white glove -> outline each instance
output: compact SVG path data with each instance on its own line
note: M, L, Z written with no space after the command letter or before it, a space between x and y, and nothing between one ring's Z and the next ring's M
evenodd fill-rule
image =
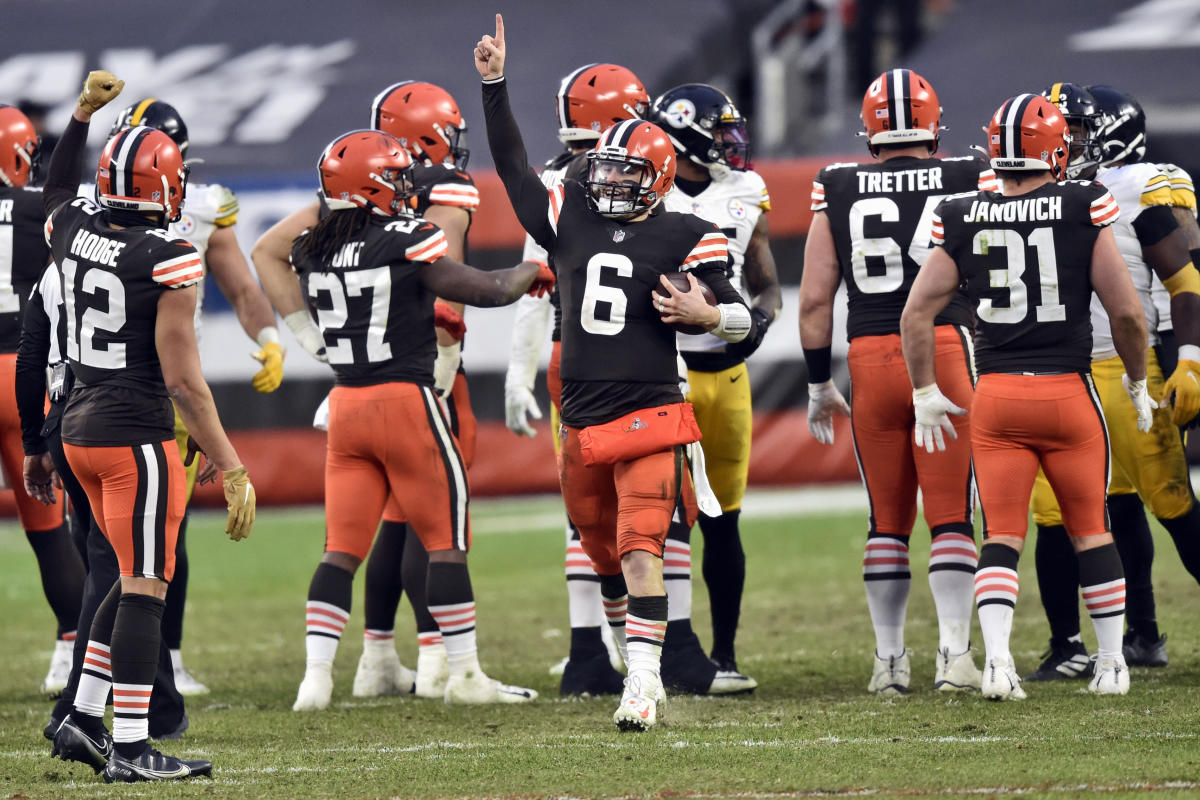
M324 363L328 363L323 335L306 310L301 310L285 315L284 320L301 346L315 358Z
M677 349L677 368L679 387L682 395L686 399L690 393L689 371L681 353Z
M450 345L437 345L437 355L434 366L434 385L438 395L444 397L449 394L453 386L461 361L461 342L456 342Z
M1152 425L1152 411L1159 407L1157 402L1149 396L1146 379L1132 381L1127 374L1122 374L1122 384L1130 398L1137 413L1137 429L1144 434L1150 432Z
M966 410L957 406L942 394L935 383L914 390L913 399L915 420L914 433L914 442L925 449L929 453L946 449L944 433L948 433L952 440L957 438L957 432L947 414L966 415Z
M722 509L707 477L704 454L699 441L686 444L685 452L688 459L698 508L705 515L711 517L721 516Z
M811 434L822 444L832 445L834 441L833 416L836 412L848 417L851 411L844 398L831 379L822 383L808 385L809 399L807 418Z
M518 435L533 437L537 433L530 423L529 419L541 420L543 416L532 392L524 386L507 386L505 390L505 405L506 425L510 431Z
M316 429L324 431L328 431L330 417L329 404L329 396L327 395L322 401L315 411L312 426Z

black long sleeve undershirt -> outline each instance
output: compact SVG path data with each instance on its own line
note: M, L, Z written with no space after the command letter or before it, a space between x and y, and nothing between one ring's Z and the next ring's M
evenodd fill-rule
M553 249L555 233L548 219L549 196L535 169L530 164L519 128L511 110L505 79L494 83L482 83L482 95L489 146L497 172L504 185L511 204L522 226L547 252Z
M20 420L24 453L28 455L38 455L48 450L41 433L44 422L44 405L46 393L46 369L50 347L50 320L44 309L41 292L35 287L24 314L15 367L15 389L17 408Z
M44 208L48 217L62 205L72 200L77 196L82 170L85 147L90 123L81 122L72 117L51 157L43 190L43 198Z

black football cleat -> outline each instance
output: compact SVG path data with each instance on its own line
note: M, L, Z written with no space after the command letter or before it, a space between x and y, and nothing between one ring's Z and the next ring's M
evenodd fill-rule
M1050 649L1043 654L1043 660L1036 671L1025 676L1024 681L1050 681L1054 680L1088 678L1094 673L1094 663L1089 656L1083 642L1069 641L1060 644L1051 639Z
M591 696L620 695L624 690L624 676L612 666L607 651L602 648L597 653L584 657L575 656L569 659L565 665L560 684L560 695L565 696Z
M114 755L112 736L105 730L97 737L86 733L69 716L59 727L54 735L51 756L66 761L75 761L89 765L97 772L103 770Z
M1166 647L1166 634L1162 635L1155 640L1146 638L1136 631L1130 630L1125 634L1123 642L1123 653L1126 663L1131 666L1164 667L1168 666L1168 659Z
M662 653L660 672L663 686L670 691L678 693L708 695L734 695L751 693L757 686L757 681L736 671L721 668L706 656L688 620L669 621Z
M132 759L128 759L115 752L103 770L103 778L106 783L121 782L131 783L143 781L179 780L200 776L211 776L212 762L207 760L185 760L164 754L152 748L147 748L142 754Z
M43 730L44 739L45 738L50 741L53 741L57 732L63 723L64 719L54 716L53 713Z

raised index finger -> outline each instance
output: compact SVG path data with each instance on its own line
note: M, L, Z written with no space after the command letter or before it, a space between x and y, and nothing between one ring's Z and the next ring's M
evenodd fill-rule
M504 25L502 15L498 13L496 15L496 29L495 38L500 46L504 46Z

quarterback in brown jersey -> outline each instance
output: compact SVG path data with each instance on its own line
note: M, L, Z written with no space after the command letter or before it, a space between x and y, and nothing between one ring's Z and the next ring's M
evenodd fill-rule
M97 174L97 204L76 196L88 126L93 113L117 96L123 85L110 72L92 72L51 162L44 195L51 252L62 273L67 359L76 380L62 417L62 437L68 462L87 493L95 520L116 551L121 577L95 614L73 712L54 735L55 754L102 768L106 782L175 779L211 773L210 761L183 761L149 748L147 715L159 648L165 591L173 573L175 545L185 503L184 467L175 445L172 401L216 470L221 470L229 513L226 531L236 542L251 533L256 499L245 469L222 428L200 366L193 323L201 263L195 248L164 230L181 213L187 174L178 147L164 132L144 127L130 128L111 138L102 153ZM109 738L101 719L111 689L114 707L113 735Z
M683 400L678 382L673 324L693 325L733 342L746 338L751 326L749 309L724 274L728 259L727 238L713 225L694 216L663 211L660 202L673 185L675 151L665 133L653 123L630 119L608 127L589 156L586 180L566 182L548 190L531 166L509 104L503 71L506 52L502 18L497 14L495 35L485 35L474 48L475 65L483 80L483 97L490 149L499 174L523 228L548 252L560 281L562 409L560 479L568 515L580 530L583 548L600 578L610 621L616 627L629 673L614 722L623 729L647 729L655 724L663 692L659 668L667 615L662 569L663 548L677 494L688 482L681 446L700 438L691 409ZM662 276L677 271L688 273L689 291L681 292ZM709 306L696 279L708 283L718 304Z
M919 488L932 537L928 577L938 616L939 638L934 687L945 692L979 687L980 675L971 657L968 637L972 612L972 577L976 563L968 419L964 416L954 422L962 436L948 444L948 452L935 458L913 444L910 434L913 418L912 388L900 354L899 317L921 262L929 251L931 213L940 199L959 192L995 188L993 172L977 158L934 158L939 145L941 108L932 84L910 69L894 69L880 75L865 91L861 113L867 145L876 162L833 164L822 169L812 187L813 220L806 243L800 300L800 335L809 374L808 426L819 442L833 444L833 415L851 412L832 380L830 355L835 295L844 280L848 298L849 369L854 402L851 424L855 450L869 501L869 529L863 557L863 576L876 642L870 692L886 695L908 692L911 671L903 633L910 585L909 541L916 515ZM970 342L971 313L965 295L957 295L936 320L939 384L957 404L969 408L972 389Z
M996 111L987 130L992 165L1001 181L1003 191L964 194L944 200L933 213L933 249L913 285L900 322L904 355L914 388L915 440L929 452L946 449L945 435L958 436L948 415L966 413L938 390L941 377L935 359L935 321L964 285L976 312L975 354L978 373L970 433L985 535L974 586L986 654L981 693L994 700L1025 698L1008 646L1018 588L1017 566L1027 527L1027 508L1039 464L1061 502L1064 523L1076 549L1083 596L1096 631L1099 653L1090 690L1098 694L1125 694L1130 678L1121 652L1126 580L1107 522L1104 500L1109 478L1109 444L1101 407L1089 370L1092 334L1089 304L1094 290L1111 319L1113 342L1126 370L1125 381L1143 432L1150 430L1153 402L1146 393L1146 328L1143 310L1110 227L1119 210L1107 188L1089 181L1060 181L1067 164L1071 138L1060 110L1040 95L1013 96Z

